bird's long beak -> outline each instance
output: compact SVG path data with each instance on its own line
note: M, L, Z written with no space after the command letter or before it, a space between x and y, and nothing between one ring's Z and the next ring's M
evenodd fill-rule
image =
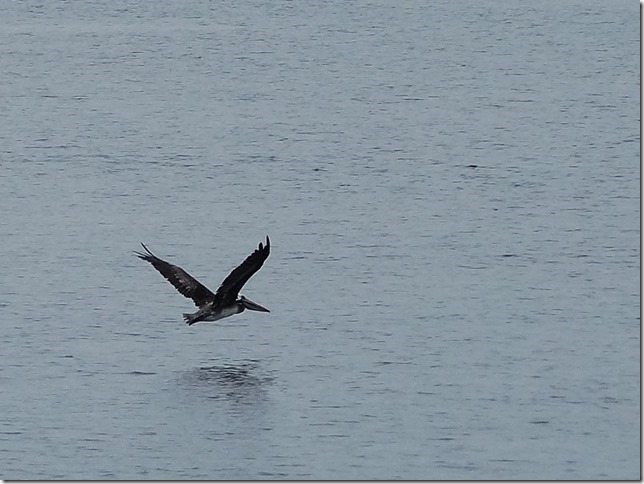
M250 310L262 312L271 312L266 308L244 297L241 301L245 308Z

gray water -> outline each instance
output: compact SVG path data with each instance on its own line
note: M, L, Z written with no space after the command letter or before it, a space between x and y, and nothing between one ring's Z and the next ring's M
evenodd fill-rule
M640 477L639 10L635 2L261 2L110 2L3 2L0 7L0 235L1 381L0 418L0 469L4 479L636 479ZM141 241L213 288L269 234L273 253L242 293L271 309L270 314L248 312L213 324L184 325L180 314L194 308L149 265L132 256Z

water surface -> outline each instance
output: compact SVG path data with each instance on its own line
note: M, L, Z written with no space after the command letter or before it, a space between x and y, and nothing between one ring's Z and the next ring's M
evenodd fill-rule
M640 478L638 20L634 4L593 2L536 4L448 2L281 4L254 2L78 2L73 5L24 2L0 6L1 154L0 257L0 304L3 314L0 416L0 461L5 479L636 479ZM192 305L132 252L142 240L158 255L184 267L212 289L269 234L273 253L243 292L272 310L270 314L246 313L214 324L186 327L180 317Z

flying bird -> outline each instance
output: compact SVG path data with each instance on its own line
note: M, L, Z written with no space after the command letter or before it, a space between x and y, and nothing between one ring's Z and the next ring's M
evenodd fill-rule
M271 312L266 308L238 294L246 282L260 269L270 253L270 241L267 235L265 246L260 242L258 248L227 276L214 294L206 287L180 267L172 264L157 257L142 243L141 244L146 253L134 251L139 258L148 262L176 288L178 292L188 298L192 299L199 310L194 313L183 313L184 321L189 325L202 321L216 321L242 312L246 309L263 312Z

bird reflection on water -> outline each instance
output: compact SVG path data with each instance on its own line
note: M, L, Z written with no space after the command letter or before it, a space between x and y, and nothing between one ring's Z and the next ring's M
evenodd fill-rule
M274 378L266 376L261 376L259 370L257 362L253 361L247 361L240 363L209 366L194 368L185 374L183 380L187 387L199 397L214 400L228 401L237 405L255 405L267 400L267 391L266 387Z

